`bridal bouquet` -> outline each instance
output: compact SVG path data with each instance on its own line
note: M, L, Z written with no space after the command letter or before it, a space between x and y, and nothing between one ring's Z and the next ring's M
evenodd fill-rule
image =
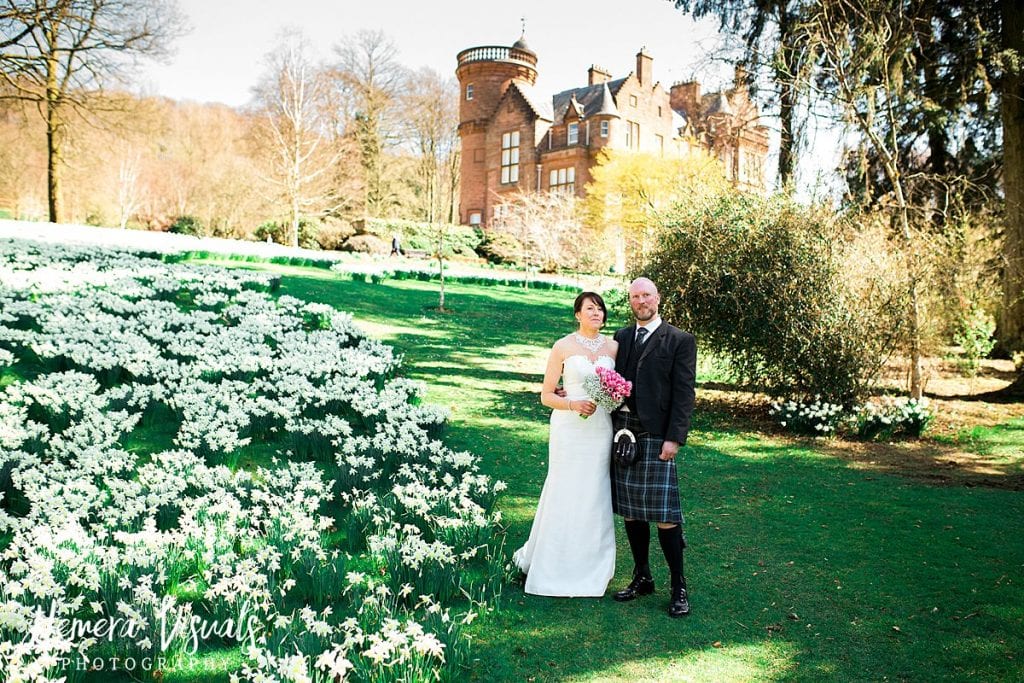
M589 398L599 406L603 407L610 412L618 408L631 393L633 383L627 380L614 370L602 367L596 367L595 374L584 377L583 386ZM581 415L586 420L587 415Z

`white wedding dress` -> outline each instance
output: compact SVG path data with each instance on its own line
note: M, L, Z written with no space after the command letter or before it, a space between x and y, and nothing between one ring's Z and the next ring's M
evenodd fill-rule
M513 554L514 563L526 574L525 592L536 595L567 597L602 597L615 570L615 538L611 506L610 461L612 429L610 415L599 406L597 411L584 421L578 413L566 410L553 410L550 420L549 456L548 470L528 542ZM614 359L603 354L593 363L584 355L571 355L563 363L563 385L570 400L588 399L583 387L583 377L593 373L597 364L614 370Z

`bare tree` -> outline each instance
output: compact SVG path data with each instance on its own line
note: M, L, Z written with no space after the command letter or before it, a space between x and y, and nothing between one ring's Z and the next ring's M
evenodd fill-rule
M129 218L138 212L142 204L140 177L142 163L141 154L138 150L132 149L126 145L118 164L117 185L117 203L119 227L125 230Z
M454 199L450 184L444 182L449 173L453 156L458 156L458 85L452 78L446 79L428 66L411 75L400 99L404 122L406 143L416 158L421 200L420 219L433 223L439 220L451 221Z
M337 158L330 149L324 109L329 86L323 69L316 64L305 48L307 41L299 30L287 30L282 35L280 46L266 55L267 71L256 91L256 100L260 111L261 131L270 153L271 179L287 200L290 230L289 239L292 246L298 246L300 218L309 211L321 212L329 192L325 182Z
M561 266L579 267L582 253L578 248L580 244L591 242L584 239L579 201L572 193L563 191L551 191L540 193L523 193L500 205L497 212L491 229L507 233L517 240L522 250L518 260L526 267L535 267L551 273Z
M797 31L805 48L818 57L820 94L838 107L848 124L865 140L877 157L892 188L888 202L896 232L902 241L906 267L909 308L907 315L910 349L910 394L914 399L922 396L922 327L919 285L924 261L920 240L911 222L911 207L906 190L907 177L898 150L903 100L907 95L904 82L913 65L915 40L920 29L915 13L906 11L901 0L820 0Z
M163 54L170 39L177 35L180 23L177 5L173 0L6 0L0 7L0 78L9 92L0 95L29 101L36 105L46 124L48 160L48 212L50 221L58 222L63 219L61 177L64 148L71 112L88 113L96 100L94 96L136 58L143 55L156 56Z
M350 117L351 134L357 144L364 176L364 211L371 216L381 216L390 199L389 180L385 172L385 150L397 144L399 127L396 121L396 99L405 82L406 71L397 61L397 46L381 31L361 30L341 41L334 49L338 59L335 70L338 85L343 94Z

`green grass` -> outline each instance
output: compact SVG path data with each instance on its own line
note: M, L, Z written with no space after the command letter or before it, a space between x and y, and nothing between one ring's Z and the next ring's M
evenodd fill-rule
M1008 680L1024 676L1024 493L965 487L934 487L894 476L858 471L815 450L815 441L794 441L747 433L720 414L699 411L680 467L689 546L686 556L693 614L684 620L666 617L665 578L656 542L651 545L659 593L634 603L620 605L610 599L552 599L525 595L517 585L507 588L505 608L480 619L473 627L474 668L466 674L470 680L920 680L943 679ZM284 276L281 293L332 304L353 313L365 329L405 354L407 374L429 383L428 399L451 407L455 413L446 441L481 455L485 471L510 483L499 505L508 527L508 548L515 548L526 539L546 469L547 414L536 394L549 345L572 327L570 292L526 292L516 288L452 285L446 290L451 313L437 313L437 284L408 281L367 284L340 279L320 270L262 265ZM1001 427L972 430L968 438L978 448L1024 451L1024 423L1017 421ZM631 563L621 527L615 586L627 582ZM699 381L722 381L719 367L703 364Z
M995 462L1002 464L1020 463L1021 454L1024 449L1024 417L1009 421L1005 424L992 427L984 426L978 426L962 429L955 436L941 439L945 443L956 445L969 452L991 457Z

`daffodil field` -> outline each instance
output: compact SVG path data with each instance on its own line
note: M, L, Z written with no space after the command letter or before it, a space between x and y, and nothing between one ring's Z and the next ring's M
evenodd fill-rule
M451 450L440 440L448 414L421 401L423 385L400 376L401 360L389 347L365 336L344 311L274 293L279 280L268 274L166 262L157 257L97 247L73 247L0 239L0 681L107 680L122 671L136 679L159 680L188 658L219 650L235 650L239 663L231 679L257 681L448 680L460 677L469 653L463 627L497 600L506 577L503 537L493 505L504 485L479 473L476 456Z

